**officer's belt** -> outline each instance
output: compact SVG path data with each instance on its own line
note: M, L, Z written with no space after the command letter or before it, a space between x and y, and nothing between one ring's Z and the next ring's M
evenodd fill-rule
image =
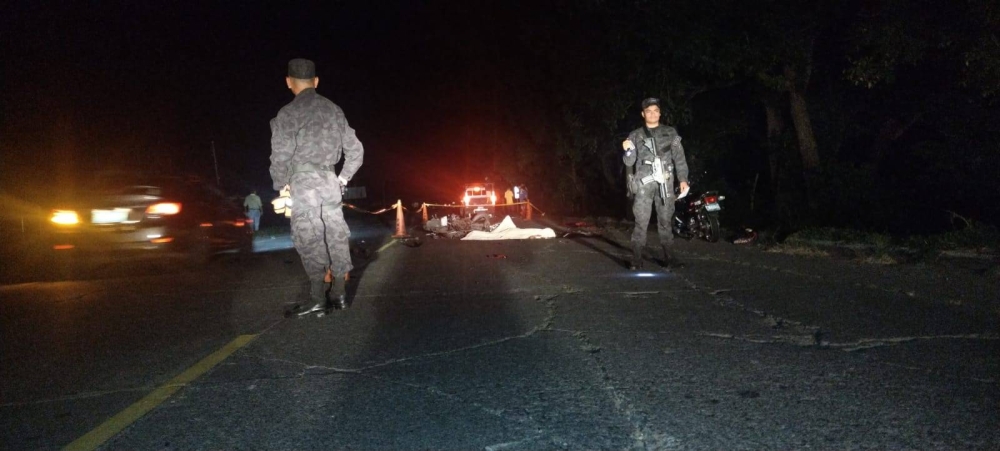
M298 173L307 172L335 172L335 165L322 165L311 163L303 163L294 166L292 171L293 175Z
M335 165L320 165L312 163L302 163L304 164L294 165L292 173L294 174L306 172L335 172ZM322 208L329 208L333 209L342 208L343 204L342 202L332 202L330 203L326 203L321 205Z

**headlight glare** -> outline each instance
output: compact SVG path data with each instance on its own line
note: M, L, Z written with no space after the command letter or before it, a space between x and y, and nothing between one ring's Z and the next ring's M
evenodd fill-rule
M54 210L50 217L50 221L55 224L62 225L75 225L79 223L79 217L75 211L67 210Z
M181 210L181 204L172 202L164 202L151 205L146 209L146 214L158 216L163 215L173 215L179 213Z

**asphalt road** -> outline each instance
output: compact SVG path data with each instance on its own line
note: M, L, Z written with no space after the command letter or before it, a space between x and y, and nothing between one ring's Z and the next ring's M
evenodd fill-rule
M57 449L69 444L106 449L861 449L1000 449L1000 299L997 279L943 265L887 266L766 252L722 243L680 242L678 247L687 267L673 272L630 273L622 265L621 231L599 238L480 242L427 239L417 248L389 240L390 227L352 214L357 268L351 286L352 307L323 318L284 319L281 310L303 292L305 280L298 258L281 236L257 243L259 253L244 259L226 255L204 268L187 269L161 264L124 264L63 281L0 286L0 449ZM92 431L110 431L109 441L79 440Z

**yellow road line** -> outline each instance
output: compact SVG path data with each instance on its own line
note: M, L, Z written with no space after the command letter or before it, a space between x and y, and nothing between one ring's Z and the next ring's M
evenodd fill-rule
M258 335L241 335L220 349L190 367L182 373L131 405L86 434L66 446L63 450L94 450L163 402L176 392L205 373L239 349L253 340Z
M392 240L387 243L379 248L376 252L377 253L379 253L396 243L396 240Z

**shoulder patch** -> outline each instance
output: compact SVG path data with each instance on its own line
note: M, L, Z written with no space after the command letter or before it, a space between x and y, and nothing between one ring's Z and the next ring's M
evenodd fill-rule
M671 143L671 146L675 146L680 144L681 140L681 138L678 134L678 136L675 136Z

